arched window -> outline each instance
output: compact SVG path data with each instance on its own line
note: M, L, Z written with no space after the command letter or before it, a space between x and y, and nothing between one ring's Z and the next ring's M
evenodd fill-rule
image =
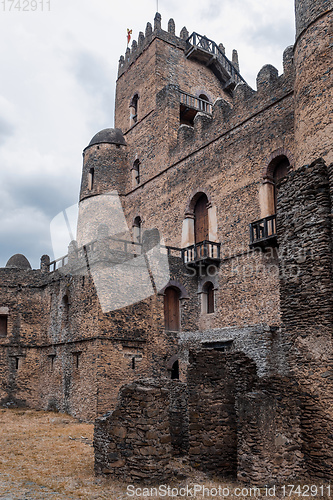
M204 94L200 94L199 97L200 101L199 102L199 107L202 111L207 112L209 112L210 102L208 97Z
M142 241L142 221L140 217L141 216L136 216L133 223L133 233L134 241L138 243L141 243Z
M91 190L93 189L94 181L94 168L90 168L88 176L88 189Z
M134 162L132 170L132 184L133 188L134 188L140 184L140 162L137 158Z
M208 200L206 194L202 194L197 201L195 205L194 212L195 237L195 243L197 244L209 239L209 229L208 208L207 209Z
M7 315L0 315L0 337L6 337L7 335L7 319L8 319Z
M173 363L171 371L171 378L172 380L176 380L179 379L179 363L178 359Z
M202 312L206 314L210 314L215 312L215 301L214 286L212 282L208 282L203 286L202 293Z
M273 171L274 191L274 202L275 214L277 211L277 191L278 193L277 186L276 186L279 180L280 180L288 174L290 164L288 158L284 156L282 156L279 160L275 167Z
M136 93L132 98L130 104L130 126L135 125L133 124L137 123L138 117L138 103L139 95Z
M165 327L166 331L180 331L180 290L176 288L172 287L165 288L164 297L164 309Z

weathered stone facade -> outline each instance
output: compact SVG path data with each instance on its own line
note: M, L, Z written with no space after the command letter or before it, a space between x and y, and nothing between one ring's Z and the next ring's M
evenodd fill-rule
M120 59L116 93L115 128L98 132L84 150L77 241L70 241L68 255L56 263L43 255L40 270L33 270L23 256L13 256L0 272L0 404L66 411L84 420L96 419L96 471L136 480L167 477L171 470L165 467L173 456L188 455L192 466L260 484L307 475L323 479L332 479L332 227L332 125L331 32L332 0L296 0L296 42L283 53L284 72L281 76L271 64L263 67L257 77L257 90L250 89L240 74L236 52L229 62L222 46L183 27L178 38L172 19L164 32L159 14Z

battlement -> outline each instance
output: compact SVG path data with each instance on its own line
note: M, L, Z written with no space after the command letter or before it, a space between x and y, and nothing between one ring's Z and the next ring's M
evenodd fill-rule
M226 83L230 81L235 82L234 85L244 80L239 72L238 54L234 49L232 53L232 62L225 56L225 49L222 43L218 45L213 41L204 36L194 32L190 36L186 26L181 29L179 36L175 35L175 23L173 19L169 19L167 31L163 30L161 26L161 15L157 12L154 19L154 30L150 22L147 23L145 33L139 32L138 40L133 40L130 48L128 47L124 55L120 56L118 72L118 78L123 74L151 43L156 38L172 44L178 47L184 51L187 58L193 57L206 63L207 56L210 60L209 65L210 63L215 74Z

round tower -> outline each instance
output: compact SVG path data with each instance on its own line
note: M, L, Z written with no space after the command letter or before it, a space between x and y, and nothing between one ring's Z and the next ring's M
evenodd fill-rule
M80 247L100 238L100 226L105 227L110 235L124 233L128 230L120 197L126 192L126 186L130 181L127 159L126 142L120 129L113 129L109 128L98 132L83 151L83 167L80 194L79 212L77 232L77 242Z
M332 118L333 114L332 69L332 50L333 0L295 0L296 26L296 40L294 50L294 61L296 73L295 82L295 158L297 166L310 163L317 158L323 157L328 164L333 161L332 139L333 135L333 127Z
M127 166L127 161L126 142L120 129L107 128L97 133L91 140L88 146L84 149L83 156L83 167L80 194L80 202L85 199L90 197L115 191L120 195L124 193L128 175Z

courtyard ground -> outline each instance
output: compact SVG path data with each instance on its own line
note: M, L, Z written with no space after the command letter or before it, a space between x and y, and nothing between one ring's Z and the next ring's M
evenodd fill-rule
M149 490L127 490L129 484L116 482L109 478L96 478L93 469L94 458L92 442L93 438L93 424L83 423L65 414L30 410L12 409L0 409L0 500L76 500L80 499L93 500L128 500L132 498L161 498L166 499L185 498L208 499L215 498L246 499L259 497L252 489L246 496L246 488L242 491L245 485L229 484L210 480L203 474L192 470L180 461L174 463L179 472L179 480L169 485L171 495L165 495L163 489L158 497L150 489L154 485L149 485ZM194 495L193 484L206 488L205 494L198 493ZM260 489L260 498L284 498L279 493L268 497ZM225 496L215 495L220 485L229 494ZM304 494L288 495L289 500L302 498ZM309 494L309 498L323 498L323 496ZM187 479L181 478L182 473L187 475ZM189 489L185 495L187 485ZM330 498L325 494L324 498Z

